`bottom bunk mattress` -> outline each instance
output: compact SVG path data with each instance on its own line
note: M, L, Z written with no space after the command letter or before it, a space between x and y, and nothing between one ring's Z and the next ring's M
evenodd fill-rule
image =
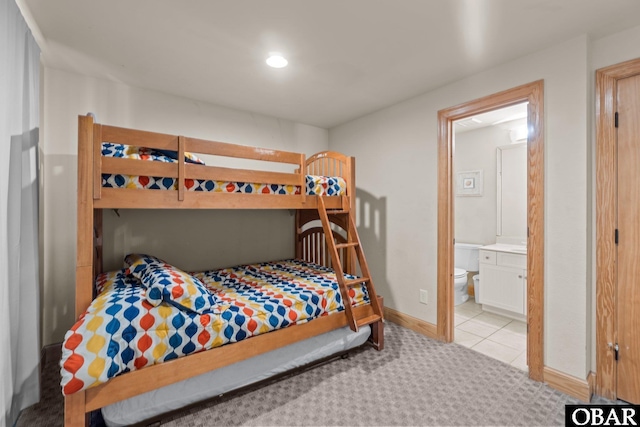
M354 332L347 327L339 329L280 348L252 358L164 387L134 397L102 408L102 414L107 426L111 427L131 425L228 392L272 377L282 373L357 347L365 343L370 333L370 326L365 326Z
M65 337L61 362L62 392L66 395L101 384L120 374L293 325L345 310L335 275L331 269L299 260L278 261L189 274L156 258L143 255L131 255L126 258L129 268L99 275L96 282L98 295ZM365 285L349 288L350 303L354 306L368 303L369 299Z

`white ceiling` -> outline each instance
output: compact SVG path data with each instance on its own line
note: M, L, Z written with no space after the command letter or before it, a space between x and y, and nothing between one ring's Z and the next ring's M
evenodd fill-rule
M41 45L45 65L225 106L329 128L513 59L583 34L597 38L640 24L640 0L230 0L118 0L102 1L80 0L17 0ZM281 52L289 59L289 66L282 69L268 68L264 61L271 50Z
M454 129L456 133L463 133L482 128L492 126L500 126L506 129L521 126L524 121L526 127L527 109L528 102L523 103L487 112L463 119L454 122L455 127Z

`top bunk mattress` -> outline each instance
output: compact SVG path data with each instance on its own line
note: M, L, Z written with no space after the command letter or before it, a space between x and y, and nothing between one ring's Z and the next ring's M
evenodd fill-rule
M212 180L185 179L185 190L192 191L228 193L300 195L302 190L299 185L289 185L265 183L220 181ZM149 189L164 190L177 190L177 178L141 176L117 174L102 174L102 187L107 188ZM152 149L122 144L102 142L102 156L170 163L178 163L176 151ZM346 195L347 187L346 181L341 176L330 176L306 175L306 180L305 190L307 195L318 196L341 196ZM185 162L205 165L204 161L190 153L185 153Z
M165 302L153 306L150 301L151 292L126 269L100 274L96 280L98 295L72 328L67 332L62 348L61 369L63 394L67 395L103 383L120 374L237 341L345 310L335 273L328 268L298 260L282 261L240 266L190 274L203 283L216 302L215 306L196 312ZM349 288L352 307L370 302L365 284Z

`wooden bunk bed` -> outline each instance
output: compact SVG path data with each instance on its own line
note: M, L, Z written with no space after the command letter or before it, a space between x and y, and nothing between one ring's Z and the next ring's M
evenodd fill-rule
M121 374L103 383L65 395L65 426L87 425L89 413L113 403L150 391L346 326L356 331L365 325L371 325L371 342L380 351L383 347L382 301L376 294L355 225L355 159L335 152L323 152L306 159L303 154L251 147L110 126L94 123L93 115L79 116L78 145L78 216L75 314L80 319L96 296L95 279L102 272L102 209L296 209L296 258L317 264L333 267L345 310L260 335ZM295 171L290 173L237 169L189 163L184 156L193 153L295 165ZM150 162L102 156L103 143L115 143L173 152L178 160L174 163ZM189 191L188 184L194 182L236 182L263 183L295 189L285 194L275 194L231 192ZM166 177L175 183L167 189L106 188L104 178L111 175ZM305 192L307 175L341 177L347 189L340 195L316 195ZM351 307L349 293L351 287L365 286L370 300L366 304ZM353 277L358 270L362 277Z

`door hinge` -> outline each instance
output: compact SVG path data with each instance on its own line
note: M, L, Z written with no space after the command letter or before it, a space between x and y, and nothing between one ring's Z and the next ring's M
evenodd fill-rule
M618 361L619 359L619 347L617 343L614 346L614 353L615 361Z
M615 244L618 245L619 241L619 230L617 229L615 229L614 238Z
M615 112L614 118L615 124L615 128L618 128L619 120L619 116L618 112Z

